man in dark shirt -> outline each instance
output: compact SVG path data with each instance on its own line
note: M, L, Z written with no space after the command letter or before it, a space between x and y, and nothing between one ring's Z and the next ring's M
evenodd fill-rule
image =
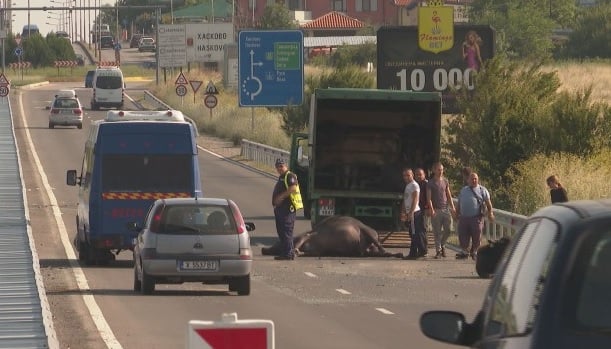
M422 240L424 251L419 257L426 257L428 253L427 252L428 247L427 230L430 226L430 218L428 215L428 207L427 186L428 181L426 177L425 171L421 168L417 168L414 173L415 175L415 180L418 184L420 189L419 202L419 206L421 210L422 217L424 221L424 229L423 233Z
M275 166L279 176L273 191L272 200L272 205L274 209L275 222L277 232L281 245L282 253L273 259L280 260L294 260L293 231L296 218L296 211L290 200L290 194L297 191L298 182L295 174L289 171L286 161L279 157L275 162Z

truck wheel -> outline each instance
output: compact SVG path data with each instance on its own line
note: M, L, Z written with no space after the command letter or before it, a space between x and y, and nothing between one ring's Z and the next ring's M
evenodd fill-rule
M250 275L246 275L246 276L234 278L229 283L229 290L232 291L237 291L237 294L241 296L249 295L250 293Z
M153 277L147 274L143 266L142 270L141 285L141 293L145 295L149 295L152 294L155 288L155 281Z

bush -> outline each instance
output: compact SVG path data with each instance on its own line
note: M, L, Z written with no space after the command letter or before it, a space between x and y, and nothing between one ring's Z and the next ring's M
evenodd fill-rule
M517 163L507 172L507 177L511 179L512 184L507 188L507 195L511 203L508 210L518 214L530 215L538 209L551 204L549 190L546 184L546 178L553 174L558 175L563 186L567 191L569 200L611 198L611 183L609 179L611 175L611 149L606 149L595 153L591 156L586 158L572 154L562 153L556 153L549 156L537 154L526 160Z

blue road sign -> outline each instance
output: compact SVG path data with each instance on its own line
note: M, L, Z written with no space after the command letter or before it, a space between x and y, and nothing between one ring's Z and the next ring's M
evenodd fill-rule
M304 72L303 67L303 34L300 30L272 31L240 31L239 36L238 56L239 66L238 73L239 105L243 107L256 106L276 106L299 105L303 103Z
M15 56L22 56L23 52L23 49L19 46L15 48L14 51Z

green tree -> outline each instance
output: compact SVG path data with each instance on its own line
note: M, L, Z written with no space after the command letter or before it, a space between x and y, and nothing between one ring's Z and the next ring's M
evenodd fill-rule
M366 44L354 45L342 45L335 50L331 57L331 64L336 67L346 67L351 65L364 66L369 62L375 62L377 55L376 43L364 43Z
M72 60L76 59L75 53L73 48L69 41L64 38L58 37L53 33L49 33L46 37L46 44L50 49L52 53L54 60Z
M569 36L569 41L567 45L568 54L573 57L577 57L581 58L588 57L611 58L611 1L605 4L601 4L594 8L590 8L586 11L585 9L578 18L574 31Z
M545 58L550 56L553 46L551 35L553 29L567 24L558 22L565 22L573 16L575 7L574 0L553 0L553 4L548 0L474 0L469 16L472 22L478 24L489 24L497 30L497 49L501 54L505 54L510 57L521 58Z
M266 6L263 16L260 19L258 26L259 29L295 29L300 28L298 24L291 16L291 12L283 4L276 3Z
M56 58L54 53L49 47L45 39L39 34L35 34L22 41L22 45L24 50L24 56L23 60L31 62L34 67L42 67L51 65Z

